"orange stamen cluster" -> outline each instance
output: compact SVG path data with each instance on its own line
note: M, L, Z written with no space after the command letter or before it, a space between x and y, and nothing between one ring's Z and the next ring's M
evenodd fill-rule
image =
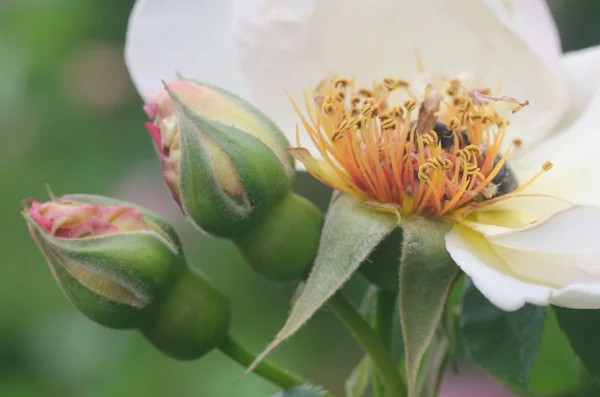
M355 89L353 82L342 78L323 81L312 94L305 97L307 116L302 115L297 105L293 104L310 138L317 148L322 159L317 160L301 146L298 136L296 148L289 148L290 153L304 164L312 175L326 185L357 197L361 200L381 208L389 207L400 215L425 214L443 216L471 202L490 199L496 195L497 186L493 181L505 164L509 152L501 153L508 121L497 114L497 102L510 103L515 113L528 103L508 97L491 96L489 89L466 90L458 80L449 80L439 92L428 86L422 96L415 95L407 82L388 78L368 89ZM440 127L444 128L444 136L435 131ZM549 169L551 165L545 164L544 170Z

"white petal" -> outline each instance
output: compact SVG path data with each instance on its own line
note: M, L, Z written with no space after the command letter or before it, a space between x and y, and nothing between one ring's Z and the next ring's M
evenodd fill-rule
M174 80L179 75L217 85L232 91L241 96L248 97L249 91L240 72L235 48L230 31L230 21L233 8L231 0L138 0L135 4L129 20L125 52L126 62L133 81L140 94L146 101L161 88L163 80L167 82Z
M587 101L587 105L583 111L582 115L559 134L549 139L543 144L511 163L520 180L524 182L537 172L545 161L552 161L554 167L543 175L530 187L526 189L526 193L536 193L553 195L577 204L600 206L600 183L598 183L599 168L598 163L598 153L600 153L600 127L598 115L600 114L600 77L596 76L589 79L591 85L595 85L595 92Z
M456 225L446 236L446 248L456 263L471 279L480 292L492 303L503 310L512 311L517 310L527 303L533 303L539 305L548 305L552 291L552 286L538 285L522 279L519 275L513 272L507 265L492 249L484 237L476 232Z
M526 145L536 141L549 132L560 117L569 101L562 75L556 75L559 55L555 29L542 1L526 1L537 6L522 7L516 3L508 9L475 0L450 1L442 0L283 0L241 0L235 14L234 33L241 52L243 70L259 104L293 140L297 119L284 94L284 89L298 99L306 88L314 86L326 75L356 76L367 81L400 76L408 80L417 70L414 49L420 53L425 68L451 76L467 70L480 77L493 89L501 80L504 94L529 100L533 104L513 118L510 131L523 139Z
M529 227L512 233L497 235L489 237L490 242L496 245L516 250L531 251L560 254L580 255L597 254L599 270L600 268L600 208L588 206L578 206L562 211L542 222L538 222Z
M491 301L499 307L506 310L513 310L525 303L542 305L551 303L562 306L576 308L600 308L600 245L598 241L600 226L600 209L593 207L572 207L530 227L504 234L486 236L460 226L454 227L446 237L446 246L454 260L472 279L477 288Z
M495 13L498 18L502 20L519 35L544 62L558 74L560 66L559 58L562 53L562 50L559 33L546 0L529 0L525 1L519 0L484 0Z
M571 103L569 108L559 126L559 129L565 129L585 112L592 99L600 87L600 73L597 72L600 68L600 45L582 50L570 52L563 55L562 63L566 76L571 99Z
M600 309L600 285L596 284L575 284L566 287L555 293L552 299L552 303L559 306L576 309Z

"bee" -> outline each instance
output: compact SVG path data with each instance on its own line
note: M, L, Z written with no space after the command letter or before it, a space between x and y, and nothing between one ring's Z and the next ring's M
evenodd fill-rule
M486 192L484 195L484 199L489 199L510 193L519 187L519 183L515 173L510 165L506 161L498 173L486 188ZM494 160L493 166L496 167L502 157L500 154Z
M436 133L442 149L447 150L451 149L454 145L454 132L450 130L446 124L440 122L436 122L432 130ZM460 132L462 140L462 145L466 146L470 144L466 131L464 130ZM416 121L411 121L410 126L411 132L416 122Z

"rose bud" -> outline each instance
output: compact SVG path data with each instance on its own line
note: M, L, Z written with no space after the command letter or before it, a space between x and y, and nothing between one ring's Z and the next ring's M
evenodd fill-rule
M228 300L199 275L187 267L177 235L168 223L149 211L132 204L104 197L87 195L71 195L41 203L31 199L24 203L23 214L32 237L46 259L57 282L70 301L87 317L109 328L139 328L153 344L170 356L186 359L198 357L214 347L228 334L230 313Z
M291 185L295 174L293 158L287 153L288 142L276 125L257 108L231 93L219 88L190 81L176 81L167 85L144 109L152 122L146 125L152 137L162 163L163 175L172 195L184 214L199 228L208 233L233 240L251 266L269 279L280 281L296 281L306 275L316 251L322 223L322 216L313 204L291 192Z
M177 81L170 84L157 95L155 99L144 106L146 113L154 122L146 124L161 159L164 177L173 196L185 214L190 217L199 228L214 235L229 237L262 216L289 191L294 174L294 161L286 152L287 140L274 124L254 107L232 94L218 88L187 81Z

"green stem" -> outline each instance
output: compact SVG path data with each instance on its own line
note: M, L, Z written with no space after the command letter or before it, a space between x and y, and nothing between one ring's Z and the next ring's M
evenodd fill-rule
M437 396L441 382L443 371L446 363L449 357L449 346L450 344L448 339L445 335L441 335L436 343L435 347L431 353L431 357L429 359L427 372L423 392L419 394L423 397L433 397Z
M295 386L310 383L297 376L268 362L264 361L257 366L253 372L283 389L289 389ZM242 346L230 336L218 345L219 350L229 357L243 366L248 367L254 360L256 356Z
M385 346L389 351L391 347L391 336L393 317L396 299L396 294L380 289L379 289L377 293L375 316L375 330L380 337ZM377 372L373 372L373 391L375 397L382 397L385 393L381 378Z
M337 293L327 302L330 308L341 320L348 328L371 359L381 375L384 383L392 396L397 397L406 397L406 388L397 370L395 364L390 357L388 350L379 336L369 325L350 302L341 294L341 293Z
M389 350L391 346L391 339L393 317L395 308L396 298L396 294L383 290L379 290L377 296L377 303L375 315L375 329L380 336L384 344Z

